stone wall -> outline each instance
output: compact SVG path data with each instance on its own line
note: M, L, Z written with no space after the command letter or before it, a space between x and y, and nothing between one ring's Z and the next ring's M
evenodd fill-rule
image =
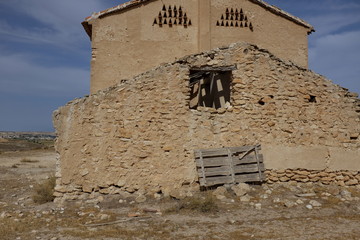
M74 100L54 112L54 124L58 135L56 146L59 156L56 175L57 179L56 196L85 192L150 194L159 193L176 196L198 189L197 178L193 153L194 149L199 149L262 144L265 164L266 168L275 172L269 172L269 181L281 181L281 171L296 171L306 168L310 174L348 170L356 173L350 179L357 179L360 168L360 126L359 122L360 104L356 94L351 93L321 76L275 57L267 51L248 44L238 43L227 47L186 57L173 63L163 65L129 80L122 80L119 84L84 98ZM226 107L217 109L201 107L197 109L189 109L190 94L189 81L190 69L202 67L221 67L224 66L237 66L232 72L231 91L231 101ZM291 175L288 180L298 180Z

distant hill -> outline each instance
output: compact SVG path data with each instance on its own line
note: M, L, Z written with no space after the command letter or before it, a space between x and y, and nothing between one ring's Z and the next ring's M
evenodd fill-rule
M34 141L35 140L52 140L56 138L56 134L52 132L16 132L4 131L0 131L0 138L7 139L17 139Z
M39 149L53 149L54 145L54 141L56 137L55 133L49 132L5 132L3 130L0 134L0 154L5 152L34 150Z

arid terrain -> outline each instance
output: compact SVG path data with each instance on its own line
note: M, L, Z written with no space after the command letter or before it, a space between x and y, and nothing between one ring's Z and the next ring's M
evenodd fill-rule
M315 240L330 239L360 239L360 187L341 187L328 185L288 183L268 185L241 185L231 188L221 187L215 190L209 190L181 200L167 198L149 199L145 202L117 195L111 196L92 194L89 199L83 201L75 200L59 207L54 202L42 203L36 198L47 193L38 190L44 189L54 177L56 155L50 141L35 141L0 138L0 239L49 239L56 240L79 239L270 239L284 240L289 239L311 239Z

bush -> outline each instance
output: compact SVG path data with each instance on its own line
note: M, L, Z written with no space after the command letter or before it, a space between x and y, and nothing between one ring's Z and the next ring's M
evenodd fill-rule
M54 195L53 197L56 180L55 176L50 176L49 178L42 183L40 184L38 184L34 187L35 193L33 196L33 200L35 203L44 204L42 203L52 202L54 199Z
M32 160L27 158L23 158L21 161L21 163L37 163L40 161L38 160Z
M218 209L218 207L213 196L209 194L204 197L194 197L189 199L183 203L183 207L186 209L198 211L205 213L208 212L216 212Z
M200 212L205 213L210 213L217 212L218 210L218 206L217 206L215 198L210 194L206 194L205 196L201 197L202 196L197 196L186 198L182 200L175 206L166 210L166 212L177 212L181 210L187 210Z

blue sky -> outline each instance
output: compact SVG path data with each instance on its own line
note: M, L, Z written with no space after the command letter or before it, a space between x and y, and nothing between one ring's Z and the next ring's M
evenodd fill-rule
M117 5L125 1L114 0L0 0L0 131L53 131L51 115L54 110L75 98L89 94L90 60L90 41L80 23L93 12L97 12ZM305 20L314 26L316 30L309 38L309 68L316 72L326 76L334 82L354 92L360 93L360 0L268 0L268 2L279 7L288 12Z

